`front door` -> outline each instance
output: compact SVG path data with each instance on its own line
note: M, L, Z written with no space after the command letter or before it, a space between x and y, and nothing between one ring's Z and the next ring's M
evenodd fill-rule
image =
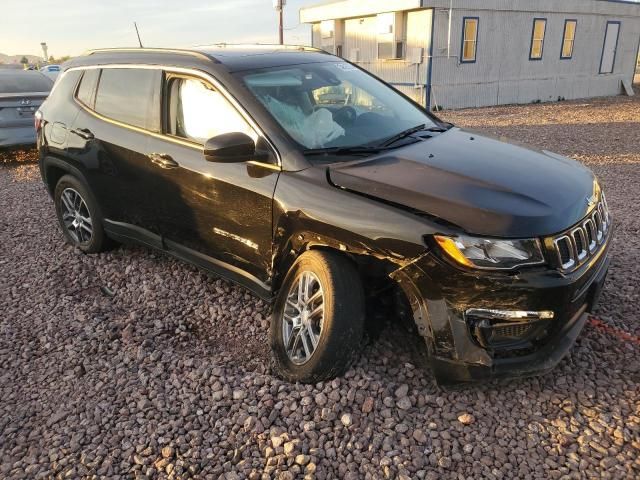
M600 74L606 74L613 73L614 69L620 28L620 22L614 21L607 22L600 69Z
M203 145L207 139L223 133L240 132L248 134L259 144L266 143L235 108L226 99L223 94L206 81L197 77L167 73L165 84L165 122L164 139L152 138L152 150L168 162L164 167L158 165L157 174L166 182L166 189L174 194L165 197L160 190L154 198L160 227L167 248L196 261L212 261L232 271L234 275L267 288L270 276L272 249L272 200L280 169L276 164L275 154L268 160L263 159L259 162L225 163L208 163L203 154Z

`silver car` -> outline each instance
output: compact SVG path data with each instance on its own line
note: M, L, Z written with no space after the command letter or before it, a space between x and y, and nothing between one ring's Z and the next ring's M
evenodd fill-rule
M36 131L34 125L34 114L49 94L53 85L53 81L38 71L4 69L0 71L0 147L30 144L36 144Z

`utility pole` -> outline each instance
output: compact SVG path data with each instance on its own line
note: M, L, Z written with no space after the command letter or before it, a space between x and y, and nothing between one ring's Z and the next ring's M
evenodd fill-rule
M286 0L273 0L273 5L277 12L278 16L278 22L279 42L280 46L284 44L283 21L283 9L286 4Z

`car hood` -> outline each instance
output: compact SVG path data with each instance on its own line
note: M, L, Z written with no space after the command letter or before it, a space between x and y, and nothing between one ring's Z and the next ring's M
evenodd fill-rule
M329 166L329 180L335 186L379 200L408 207L449 222L472 234L510 238L519 238L550 235L562 231L576 223L588 213L590 197L599 193L597 181L591 171L577 162L550 152L534 150L458 128L453 129L429 139L358 161Z

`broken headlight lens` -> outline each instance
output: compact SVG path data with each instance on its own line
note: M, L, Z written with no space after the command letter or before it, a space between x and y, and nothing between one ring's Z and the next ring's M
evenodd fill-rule
M539 241L535 239L523 239L515 240L480 238L462 235L456 236L444 236L436 235L435 239L446 254L458 263L472 268L493 269L510 269L520 266L526 265L543 264L544 260Z

